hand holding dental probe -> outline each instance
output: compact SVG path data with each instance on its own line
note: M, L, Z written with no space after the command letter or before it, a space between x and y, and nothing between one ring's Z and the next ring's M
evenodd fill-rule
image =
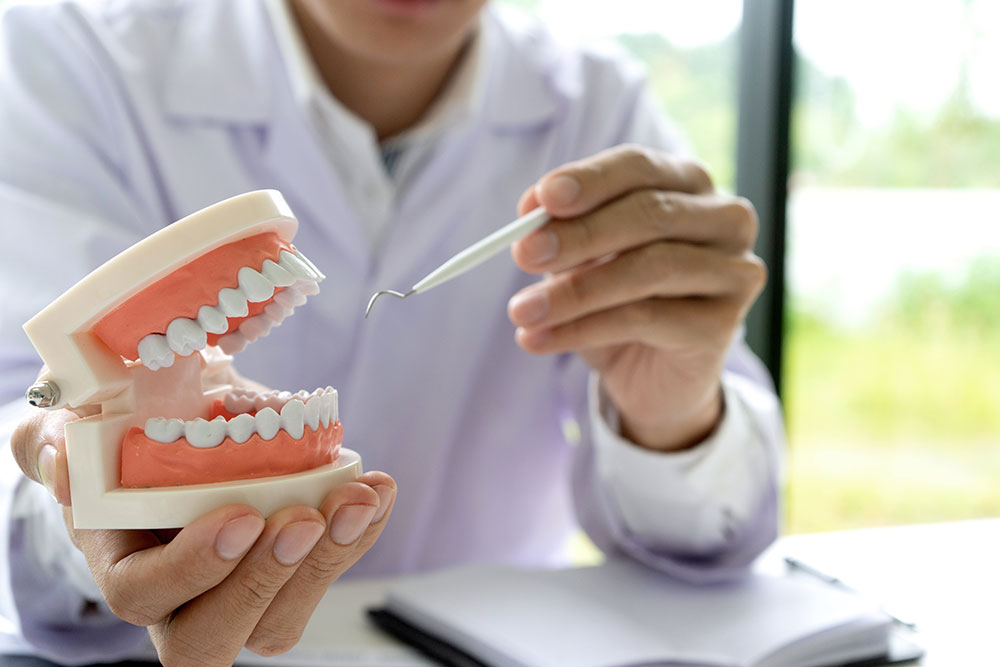
M64 424L92 413L90 409L32 410L11 436L12 453L27 478L44 485L61 505L71 541L80 549L111 611L129 623L146 627L163 665L195 664L210 667L230 666L243 646L261 655L277 655L296 644L311 614L329 586L374 544L385 526L394 503L396 487L394 480L384 472L369 472L330 491L319 508L302 505L287 507L265 517L249 505L227 505L201 516L181 530L78 530L73 527L64 433ZM261 387L231 371L233 386Z
M479 241L456 254L435 270L413 285L409 291L405 293L394 290L379 291L371 297L365 311L365 317L367 318L375 302L381 295L388 294L402 299L428 290L452 279L470 270L504 250L516 241L549 222L550 217L544 209L539 208L525 214Z
M751 252L757 232L757 218L748 200L716 194L710 177L698 163L642 147L625 145L558 167L523 194L518 212L544 207L554 220L512 246L513 259L525 272L543 275L539 282L520 291L508 302L508 315L517 328L516 339L521 347L534 354L576 352L599 374L602 387L621 416L622 434L640 446L660 450L676 450L697 445L715 429L723 413L721 382L726 357L746 313L767 280L763 262Z

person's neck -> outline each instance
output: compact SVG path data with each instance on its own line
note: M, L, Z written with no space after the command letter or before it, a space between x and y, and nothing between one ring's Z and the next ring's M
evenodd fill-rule
M359 117L371 125L380 141L398 134L415 125L439 95L466 50L468 39L440 58L405 66L359 58L341 48L297 2L291 5L307 48L325 85L337 100Z

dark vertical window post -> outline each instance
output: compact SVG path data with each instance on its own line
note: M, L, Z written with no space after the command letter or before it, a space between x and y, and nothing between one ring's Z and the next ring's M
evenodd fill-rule
M783 330L785 232L787 185L789 169L790 123L793 54L792 39L794 0L744 0L739 53L739 107L736 186L738 193L753 201L760 219L760 234L756 250L768 266L770 274L768 285L747 318L747 341L768 367L780 392Z

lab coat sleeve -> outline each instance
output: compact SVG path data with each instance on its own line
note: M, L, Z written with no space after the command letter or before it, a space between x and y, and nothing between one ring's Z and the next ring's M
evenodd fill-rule
M141 237L135 221L156 224L135 193L131 167L123 157L129 143L113 130L119 120L114 91L100 74L88 27L77 9L66 4L14 7L0 16L0 219L4 237L0 273L3 306L0 319L0 401L11 401L0 412L0 436L6 446L14 427L28 409L21 397L41 365L20 325L98 264ZM0 473L0 601L4 615L19 624L20 631L40 654L67 664L110 660L129 654L148 641L146 631L117 619L102 601L79 552L70 544L59 507L42 487L24 478L5 445Z
M598 375L590 373L584 406L576 412L586 414L584 436L577 450L574 463L574 499L579 519L593 541L606 552L622 552L653 567L694 582L708 582L736 577L745 572L756 556L776 538L778 525L778 493L784 433L780 409L768 373L742 340L742 331L729 351L721 382L725 410L719 425L705 441L686 451L670 453L648 451L619 436L617 413L601 389ZM689 152L678 132L663 118L644 89L640 88L631 114L617 143L636 143L673 152Z

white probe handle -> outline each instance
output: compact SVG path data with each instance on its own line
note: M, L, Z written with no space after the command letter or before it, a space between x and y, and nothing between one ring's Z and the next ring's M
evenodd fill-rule
M524 215L456 254L432 272L412 286L411 293L419 293L424 292L472 269L511 245L512 243L544 225L551 219L545 208L539 207Z

